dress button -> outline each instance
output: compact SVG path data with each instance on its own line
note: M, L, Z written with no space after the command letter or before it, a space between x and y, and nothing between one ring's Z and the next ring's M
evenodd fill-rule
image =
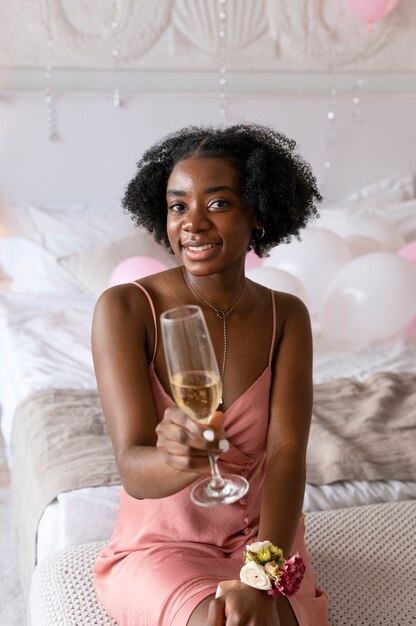
M247 523L248 525L249 519L246 515L243 519L243 521L246 525Z
M247 500L246 498L242 498L239 500L239 504L243 506L245 506L247 504Z

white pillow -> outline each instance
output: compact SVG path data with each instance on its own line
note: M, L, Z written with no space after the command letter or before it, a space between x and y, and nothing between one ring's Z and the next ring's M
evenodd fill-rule
M86 253L64 257L58 259L59 265L67 271L85 293L96 298L108 287L109 279L114 268L124 259L134 256L143 256L150 257L159 261L168 267L173 267L180 264L176 257L170 254L163 246L156 243L151 235L145 230L137 227L134 232L120 239Z
M370 202L347 206L335 206L331 208L327 208L319 209L320 217L315 224L319 228L325 228L334 232L343 238L355 233L354 228L361 218L372 217L376 217L386 224L393 226L402 236L406 242L412 241L416 239L416 199L395 203L382 203Z
M401 233L407 242L416 240L416 198L405 202L382 204L374 206L374 214L387 223L394 225Z
M416 201L416 188L415 175L410 174L385 178L365 186L352 194L344 201L340 201L335 204L325 203L319 208L320 218L316 223L316 227L329 229L342 237L350 236L352 228L351 219L357 220L362 217L375 216L383 221L396 227L406 241L411 241L416 230L416 218L413 214L413 208Z
M17 236L0 238L0 264L4 272L11 280L10 287L11 291L43 293L67 293L79 294L80 290L73 281L69 280L68 276L58 265L54 257L50 254L37 243L24 237Z
M398 202L410 200L416 197L416 186L414 174L407 174L401 176L382 179L366 186L348 196L347 202L360 203L369 201L384 202Z
M77 205L26 206L27 214L31 227L31 237L57 258L65 255L69 255L87 251L94 247L104 244L133 231L134 226L129 216L123 214L121 209L115 208L111 210L91 205Z

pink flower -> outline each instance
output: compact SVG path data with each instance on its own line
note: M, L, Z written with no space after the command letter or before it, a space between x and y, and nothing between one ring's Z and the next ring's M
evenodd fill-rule
M274 582L274 588L268 591L269 595L277 596L279 595L290 596L297 592L303 579L305 568L303 560L299 553L297 553L292 556L288 557L281 567L281 569L278 576Z

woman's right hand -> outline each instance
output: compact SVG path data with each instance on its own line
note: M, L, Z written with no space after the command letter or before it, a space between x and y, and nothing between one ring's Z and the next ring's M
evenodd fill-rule
M208 613L207 626L224 626L230 624L237 626L280 626L280 621L276 606L276 598L268 595L265 591L261 591L248 586L238 580L229 580L219 583L215 599L210 602Z
M219 411L215 412L208 424L197 422L189 417L176 407L171 407L165 410L164 419L156 426L157 442L157 448L162 452L166 464L178 471L202 474L209 472L210 468L208 453L213 452L219 455L229 449L223 426L224 420L224 414Z

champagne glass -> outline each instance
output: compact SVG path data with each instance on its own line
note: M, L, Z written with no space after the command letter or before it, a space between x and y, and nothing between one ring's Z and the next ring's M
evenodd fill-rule
M215 354L202 309L196 305L186 305L165 311L161 316L161 329L166 362L173 397L177 405L183 412L196 421L208 424L222 398L222 383ZM232 503L243 497L249 488L247 480L242 476L231 474L221 475L218 466L216 453L208 452L211 469L211 476L198 481L192 489L191 498L194 503L203 506L212 506Z

